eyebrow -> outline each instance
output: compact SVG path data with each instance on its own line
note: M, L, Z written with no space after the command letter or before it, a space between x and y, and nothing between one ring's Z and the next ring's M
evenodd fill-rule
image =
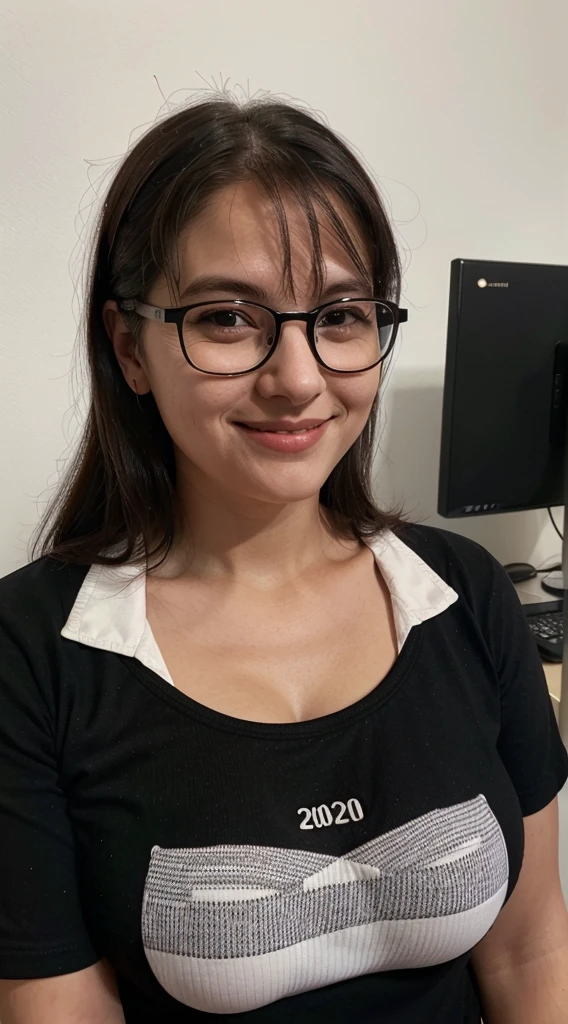
M180 300L197 295L214 293L218 296L222 293L226 293L231 297L244 297L268 305L269 296L263 287L250 281L241 280L234 278L215 275L202 275L190 283L183 291L180 296ZM331 297L339 294L343 297L350 296L357 296L357 293L366 292L370 285L361 278L347 278L335 283L326 289L320 298L322 302Z

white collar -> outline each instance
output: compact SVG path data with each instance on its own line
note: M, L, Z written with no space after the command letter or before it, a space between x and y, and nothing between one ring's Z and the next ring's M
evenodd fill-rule
M134 657L168 682L174 684L146 617L146 597L145 576L138 565L124 565L116 567L93 565L87 574L61 633L63 637L96 648ZM367 542L390 593L399 652L412 627L441 613L458 599L458 594L450 587L407 545L389 530Z

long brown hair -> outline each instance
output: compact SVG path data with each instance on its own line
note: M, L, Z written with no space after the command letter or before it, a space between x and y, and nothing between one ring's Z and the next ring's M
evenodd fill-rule
M352 262L366 277L369 273L337 209L337 198L348 208L361 230L372 264L374 295L399 301L401 271L393 233L375 185L357 158L337 135L313 115L279 100L253 100L241 106L224 96L190 105L154 125L141 137L124 159L108 190L94 229L94 242L89 261L84 329L90 378L90 406L77 449L37 530L31 553L77 564L120 564L131 560L160 565L175 540L177 519L174 449L152 394L138 398L125 381L101 316L106 299L141 299L162 273L175 295L177 280L172 258L180 232L216 192L229 184L252 179L259 182L271 199L282 241L283 274L293 293L290 240L281 190L291 192L305 213L312 237L314 282L322 283L324 268L315 206L323 210ZM381 511L373 499L371 482L378 394L363 432L332 471L320 490L320 504L329 510L340 534L360 539L403 524L401 510ZM132 313L123 315L135 339L141 339L142 318Z

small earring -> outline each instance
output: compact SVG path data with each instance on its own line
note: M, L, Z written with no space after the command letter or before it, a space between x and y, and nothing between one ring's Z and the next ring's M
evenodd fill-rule
M134 389L137 395L138 395L137 389L136 380L137 379L133 378Z

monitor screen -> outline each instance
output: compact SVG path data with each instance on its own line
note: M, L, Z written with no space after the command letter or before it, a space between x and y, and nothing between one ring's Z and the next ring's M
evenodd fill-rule
M564 433L562 416L568 391L568 372L564 373L568 343L568 266L561 266L457 259L452 261L444 390L438 504L438 513L448 518L525 510L557 505L563 502Z

